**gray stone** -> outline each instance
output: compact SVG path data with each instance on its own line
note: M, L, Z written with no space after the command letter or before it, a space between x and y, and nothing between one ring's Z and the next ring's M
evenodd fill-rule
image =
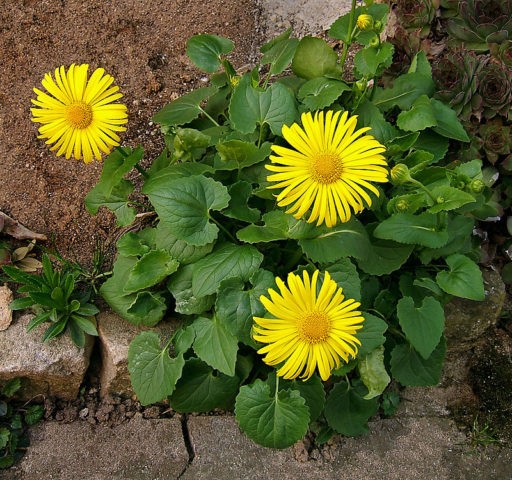
M176 479L186 467L189 458L183 439L180 418L156 420L145 420L138 414L127 423L112 428L98 425L93 426L83 421L78 421L68 424L49 422L38 425L31 430L30 437L31 446L19 464L9 472L12 479L33 480L51 479L56 480L82 479L93 480L163 480Z
M449 349L466 350L473 347L476 341L481 338L488 328L495 325L503 307L506 295L505 286L498 272L491 270L483 270L484 285L485 291L485 300L481 302L457 298L454 299L445 306L445 314L446 318L445 331Z
M102 363L100 375L101 395L118 395L128 397L134 395L130 380L128 369L128 351L130 343L137 334L144 330L148 330L148 328L136 327L118 315L110 311L100 313L97 317L100 347L101 351ZM159 334L162 339L167 339L173 334L179 324L174 320L166 320L161 322L155 327L151 329Z
M75 346L68 335L64 334L45 343L42 342L42 336L48 324L41 325L30 332L25 331L33 314L25 314L13 322L7 330L0 332L0 383L4 383L10 379L18 377L22 378L22 388L19 392L19 396L25 399L33 398L39 395L52 396L68 400L76 398L88 366L93 344L92 337L87 336L86 346L82 349Z
M12 322L12 311L9 306L13 299L12 291L6 286L0 286L0 331L6 330Z
M510 474L509 465L512 458L510 449L487 449L484 454L475 451L470 457L466 438L450 419L434 417L409 417L370 421L368 435L355 438L335 437L325 446L308 454L302 441L291 448L279 451L258 446L240 432L233 417L199 416L188 418L188 427L195 452L192 463L180 478L184 480L222 479L237 480L266 480L270 479L289 480L315 479L332 480L347 478L354 480L415 480L419 478L440 480L491 479L505 479Z

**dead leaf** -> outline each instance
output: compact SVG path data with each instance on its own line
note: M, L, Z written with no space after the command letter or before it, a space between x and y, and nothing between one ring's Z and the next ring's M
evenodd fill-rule
M13 237L20 240L27 239L34 239L43 241L48 240L46 236L42 234L36 233L30 230L21 224L4 213L0 211L0 232L4 233Z

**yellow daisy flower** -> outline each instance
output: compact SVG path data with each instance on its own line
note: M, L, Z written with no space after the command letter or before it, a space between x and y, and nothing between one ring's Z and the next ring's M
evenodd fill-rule
M123 125L127 123L127 108L124 104L112 103L123 96L117 86L111 86L115 79L100 68L96 69L88 80L88 64L77 65L73 64L67 70L62 66L54 71L55 81L49 73L45 74L42 84L48 94L34 87L37 98L31 102L38 108L32 108L33 121L41 124L38 138L46 140L46 144L53 145L50 150L57 150L57 156L64 155L68 159L73 155L77 160L83 157L84 163L90 163L94 158L101 160L101 152L108 154L114 147L119 145L120 139L116 132L121 132L127 130Z
M269 170L276 173L267 177L268 182L278 182L268 188L284 188L277 196L278 206L292 206L286 211L298 219L302 218L311 207L308 223L316 221L318 226L324 223L329 227L335 226L339 218L343 223L349 220L352 212L359 213L367 206L372 206L368 190L379 196L379 190L369 182L387 182L387 163L383 155L385 148L371 135L361 136L371 128L367 127L355 131L358 116L349 117L347 112L329 112L303 113L301 118L303 127L295 123L291 127L283 126L282 135L295 150L274 144L271 148L276 155L270 155L271 164L265 166Z
M341 289L326 271L321 287L317 287L319 273L317 269L310 278L305 270L302 278L298 275L289 273L286 285L280 278L275 278L280 294L272 289L268 290L270 298L261 295L260 300L268 311L275 318L264 318L254 317L255 324L253 336L256 341L268 344L257 351L261 354L266 354L262 361L272 366L283 363L276 374L290 380L299 377L306 380L312 376L317 367L323 381L330 377L332 369L340 365L340 358L347 362L356 356L360 342L355 335L357 330L361 328L364 320L358 308L361 304L352 299L345 299Z
M360 14L357 19L356 24L359 29L364 31L372 29L374 24L374 21L372 16L368 14Z

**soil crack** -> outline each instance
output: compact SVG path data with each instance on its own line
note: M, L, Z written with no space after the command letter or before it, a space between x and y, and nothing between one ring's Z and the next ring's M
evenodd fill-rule
M191 465L195 457L195 452L191 436L188 427L188 414L182 414L180 419L181 423L183 438L188 455L188 460L187 464L182 471L178 476L177 479L180 479Z

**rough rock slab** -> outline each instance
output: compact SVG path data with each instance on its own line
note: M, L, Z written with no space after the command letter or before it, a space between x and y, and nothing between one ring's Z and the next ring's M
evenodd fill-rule
M0 331L6 330L12 322L12 310L10 310L9 305L13 299L13 295L10 289L6 286L0 286Z
M460 432L451 420L433 417L389 419L370 422L370 433L366 436L355 438L336 437L329 447L320 452L313 450L308 459L308 453L300 443L291 448L281 451L271 450L255 445L240 432L233 417L189 417L188 426L195 452L195 458L182 476L182 480L224 479L235 480L266 480L270 479L289 480L315 479L336 480L347 478L354 480L405 480L430 479L443 480L490 479L501 480L510 478L510 464L512 457L510 450L491 449L470 456L465 435Z
M93 344L93 338L87 336L87 341L84 349L80 349L74 345L68 335L64 334L45 343L42 342L42 335L47 326L42 325L27 333L26 328L33 314L25 314L13 322L7 330L0 332L0 383L4 383L11 378L22 377L22 389L18 392L21 398L30 399L39 395L52 396L67 400L75 399L88 367Z
M31 432L31 445L26 454L18 465L6 472L7 480L67 480L74 479L97 480L165 480L176 479L186 467L189 458L183 439L180 419L176 417L171 419L153 420L143 419L139 413L130 422L111 428L104 426L93 426L86 422L80 421L68 424L49 422L38 425Z
M463 350L467 350L473 347L475 343L484 333L488 328L495 325L503 307L506 294L505 286L499 273L493 270L482 270L483 275L485 295L485 300L480 302L458 298L455 298L445 306L445 333L447 340L449 349Z
M129 344L133 339L142 329L131 324L113 312L108 311L100 313L97 317L99 338L102 360L102 367L100 373L101 395L118 395L126 397L130 397L134 394L129 377L128 366L128 354ZM158 324L157 327L150 329L158 333L162 339L166 339L170 337L176 329L178 324L173 320L166 320Z

